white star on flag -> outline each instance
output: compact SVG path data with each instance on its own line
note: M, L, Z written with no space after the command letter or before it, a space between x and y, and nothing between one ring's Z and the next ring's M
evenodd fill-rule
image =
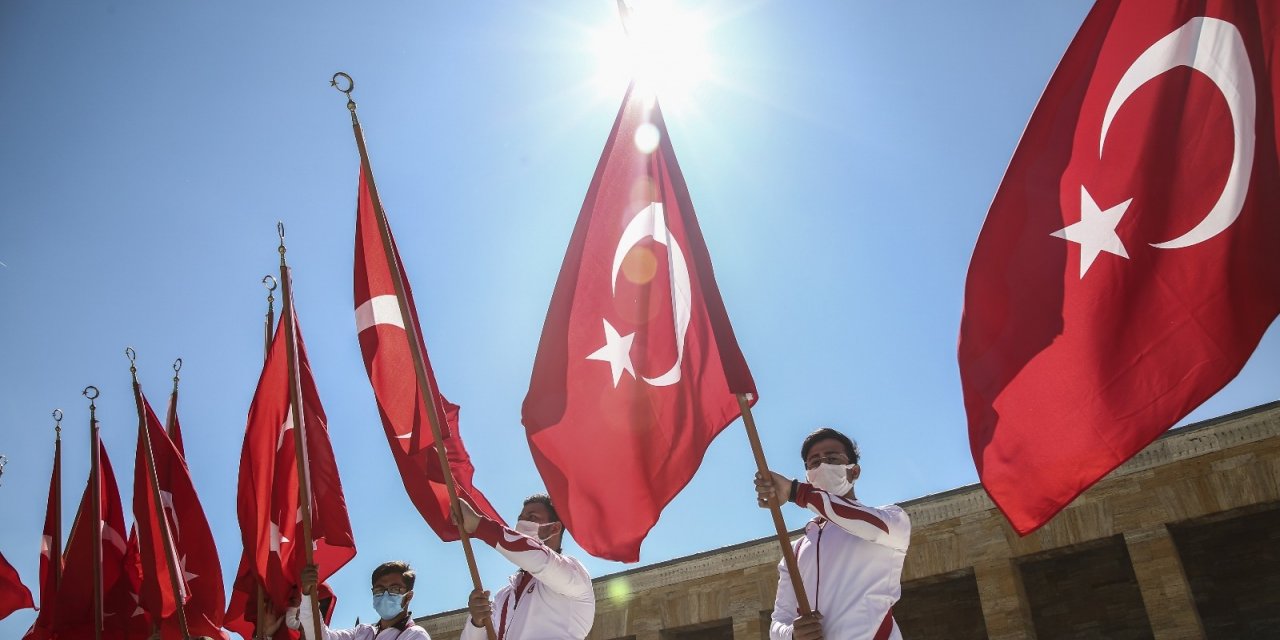
M1131 198L1104 211L1098 206L1092 197L1082 185L1081 190L1081 220L1064 228L1049 234L1080 245L1080 275L1082 279L1099 254L1104 251L1128 259L1126 250L1116 231L1118 223L1132 201Z
M635 373L630 356L634 333L622 336L613 328L607 320L603 320L606 342L604 346L586 357L586 359L608 362L610 366L613 380L613 387L617 387L623 371L630 373L634 379Z

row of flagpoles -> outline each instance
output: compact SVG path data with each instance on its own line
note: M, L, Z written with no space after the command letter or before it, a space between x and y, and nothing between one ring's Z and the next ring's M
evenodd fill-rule
M625 98L583 210L551 306L524 414L534 455L569 529L587 552L608 559L637 561L640 542L665 506L693 475L710 440L755 402L755 390L716 289L707 253L655 99L631 88ZM244 549L225 613L218 559L208 525L187 471L177 415L178 363L164 429L137 382L136 353L127 349L139 424L134 496L135 525L127 539L114 473L98 438L90 387L93 462L88 486L65 553L60 553L60 435L56 441L40 581L41 610L26 638L95 637L229 638L224 628L254 638L299 599L300 573L306 565L317 565L321 593L310 599L318 634L322 600L332 615L333 596L323 582L357 553L325 418L298 321L281 223L279 279L268 276L264 364L249 412L240 463L237 507ZM440 394L422 337L412 293L378 193L351 90L351 77L339 72L331 82L346 94L360 160L355 251L355 305L359 340L388 441L411 501L442 541L461 540L474 586L482 587L468 538L452 521L458 499L498 522L502 518L472 483L474 469L459 433L459 408ZM552 378L562 384L571 376L602 391L615 364L601 366L591 344L564 344L576 323L628 326L635 334L648 322L604 317L618 269L586 268L585 251L622 257L636 246L653 254L664 246L675 269L630 294L662 298L672 314L658 313L651 327L658 336L624 354L631 379L611 379L620 406L648 406L656 414L629 416L667 448L637 447L634 461L609 461L643 468L656 453L667 459L660 473L636 472L634 485L606 497L581 488L596 469L569 461L592 426L573 414L585 396L578 390L543 386L547 366L575 370ZM594 224L619 225L618 211L637 211L643 222L631 245L587 241L581 230ZM617 521L616 512L599 521L604 502L627 505L631 520L616 527L580 526L575 523ZM631 140L645 126L657 130L661 141L657 149L638 149ZM664 381L644 377L649 361L677 360ZM558 396L561 414L548 425L546 394ZM773 510L782 550L792 551L776 504ZM753 422L747 424L759 468L766 468ZM281 287L282 312L273 332L275 283ZM610 180L645 189L598 189ZM665 317L683 334L661 336ZM281 626L274 638L295 637ZM588 300L594 307L564 308ZM534 433L558 431L555 440ZM580 283L590 295L575 295Z

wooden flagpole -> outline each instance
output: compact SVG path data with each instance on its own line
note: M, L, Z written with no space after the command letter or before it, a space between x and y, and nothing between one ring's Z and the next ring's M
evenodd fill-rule
M350 95L355 83L348 74L339 71L331 78L331 85L348 96L347 106L351 116L354 135L360 155L363 173L368 184L384 252L396 293L396 298L413 359L417 383L427 409L427 415L432 431L436 451L450 502L451 512L455 513L459 511L455 484L442 437L443 431L434 399L437 395L427 374L415 316L411 313L401 270L390 234L389 225L378 194L363 134L356 111L356 104ZM459 523L458 531L475 590L484 590L481 581L468 534ZM497 640L491 618L484 623L489 640ZM337 85L339 77L347 79L348 87L344 90Z
M63 563L62 527L61 518L61 428L60 424L64 413L59 409L55 409L52 414L55 420L55 453L53 469L53 488L54 531L50 541L49 560L52 565L53 578L55 591L60 588L62 575Z
M101 640L104 622L102 554L101 543L102 506L101 501L101 480L99 470L99 438L95 401L99 394L98 388L89 385L81 393L90 400L90 417L91 465L90 482L92 498L91 502L94 520L91 524L85 523L90 526L93 549L94 577L94 640Z
M277 229L280 243L278 249L280 256L280 281L282 288L282 329L285 333L289 378L290 398L294 427L294 438L299 490L299 503L302 514L305 561L308 566L314 564L310 490L305 446L306 428L301 395L298 355L296 340L296 322L294 314L291 280L286 260L285 234L283 222L277 222ZM311 602L313 625L313 638L323 638L322 623L318 601L318 593L311 593Z
M769 500L769 506L778 539L796 597L798 610L801 615L809 615L811 611L793 548L778 504L773 500ZM767 465L754 420L749 401L749 394L736 394L741 413L758 471L771 479L771 473Z
M176 564L177 557L164 510L146 417L141 389L136 374L136 351L131 347L126 347L126 355L130 361L130 370L139 422L139 436L145 451L149 486L153 503L159 510L158 516L160 520L159 525L166 558L165 563L172 591L177 599L176 611L182 636L186 640L191 640L185 614L185 593L178 575L179 568ZM158 626L162 623L158 620L154 622Z
M166 417L165 429L167 434L172 440L177 422L177 408L179 385L179 374L183 363L181 358L177 358L173 364L173 386L169 406Z
M273 335L274 323L274 292L278 285L276 278L268 273L262 280L268 291L268 310L264 319L264 362L269 357ZM266 613L266 599L265 588L260 579L256 583L256 616L254 636L260 640L266 640L268 636L263 627L263 623Z

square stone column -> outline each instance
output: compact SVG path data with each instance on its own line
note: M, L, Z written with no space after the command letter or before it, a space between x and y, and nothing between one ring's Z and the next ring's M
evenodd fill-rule
M1036 640L1035 628L1020 571L1011 558L1003 558L975 565L974 570L986 628L990 640Z
M1155 640L1201 639L1205 637L1203 626L1176 546L1165 524L1157 524L1149 527L1125 532L1124 537Z
M759 612L755 612L754 616L749 613L737 614L732 617L733 636L734 640L760 640L767 638L768 630L764 626Z

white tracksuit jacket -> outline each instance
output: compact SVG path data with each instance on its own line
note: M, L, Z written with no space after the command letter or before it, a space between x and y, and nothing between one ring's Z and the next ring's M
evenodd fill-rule
M812 609L821 613L825 640L901 640L901 634L890 610L901 594L901 573L910 537L910 521L906 512L894 504L874 509L857 501L833 496L806 483L798 483L795 502L819 515L805 527L805 534L794 545L805 592ZM792 640L792 625L798 614L795 592L784 561L780 561L778 585L770 632L771 640Z
M592 627L595 609L595 597L591 578L583 565L575 559L555 552L540 542L482 517L475 534L523 570L510 577L510 583L499 590L494 598L492 622L499 640L583 640ZM463 627L460 640L487 640L485 629L472 624L469 617Z

